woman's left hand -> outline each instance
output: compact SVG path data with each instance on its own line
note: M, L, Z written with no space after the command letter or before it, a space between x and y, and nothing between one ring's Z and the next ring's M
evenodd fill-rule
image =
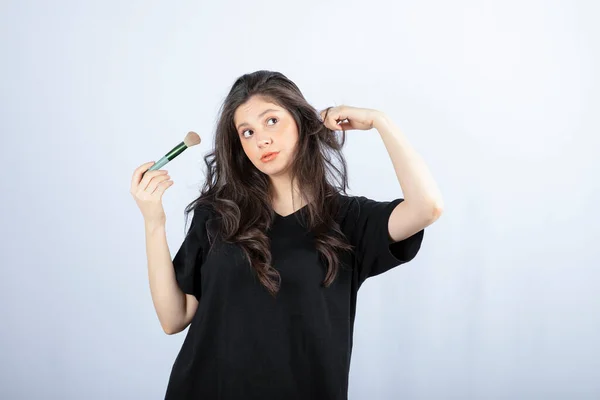
M320 112L320 115L326 127L332 130L368 130L373 128L376 119L382 112L373 109L359 108L343 105L340 106L330 107Z

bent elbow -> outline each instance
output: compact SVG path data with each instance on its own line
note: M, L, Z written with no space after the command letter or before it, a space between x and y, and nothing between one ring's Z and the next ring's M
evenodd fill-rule
M432 224L438 220L444 211L444 207L442 203L438 202L439 203L434 203L426 208L422 212L422 218L426 226L428 226Z
M444 210L444 206L441 202L433 206L431 216L433 221L435 221L442 215Z
M184 330L180 327L167 325L161 325L162 328L165 334L169 335L173 335L179 333Z

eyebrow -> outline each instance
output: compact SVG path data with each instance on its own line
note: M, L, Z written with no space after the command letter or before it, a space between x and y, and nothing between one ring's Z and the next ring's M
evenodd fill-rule
M260 114L259 113L258 118L260 118L262 117L269 112L278 112L281 110L271 109L271 108L264 111ZM250 125L246 122L243 122L237 126L237 130L238 129L244 126L248 126Z

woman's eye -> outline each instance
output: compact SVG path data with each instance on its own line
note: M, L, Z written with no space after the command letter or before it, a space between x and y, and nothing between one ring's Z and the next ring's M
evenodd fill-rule
M252 135L249 132L252 132L252 130L246 130L242 132L242 135L246 138L250 137ZM269 118L267 121L273 120L278 121L277 118L273 117L274 118ZM248 136L247 134L248 133Z

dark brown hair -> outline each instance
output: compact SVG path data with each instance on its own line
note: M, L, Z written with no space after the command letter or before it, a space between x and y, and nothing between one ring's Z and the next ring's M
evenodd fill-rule
M338 273L339 264L338 251L351 250L335 219L339 206L338 193L345 193L348 186L347 167L342 151L345 140L345 131L341 135L341 141L336 133L324 125L317 110L309 104L297 86L282 73L262 70L240 76L235 82L220 109L214 140L214 150L204 157L207 169L206 180L201 190L201 195L186 207L186 214L200 206L207 205L216 213L220 222L220 235L225 242L238 244L253 267L260 281L274 297L279 290L281 276L273 266L269 240L266 231L270 228L275 216L271 203L270 182L268 176L257 169L247 157L242 147L234 122L234 114L237 108L256 94L286 109L293 117L298 128L298 140L296 152L290 170L292 181L296 181L304 199L309 204L300 210L307 228L314 233L318 252L327 266L327 272L322 285L329 287Z

